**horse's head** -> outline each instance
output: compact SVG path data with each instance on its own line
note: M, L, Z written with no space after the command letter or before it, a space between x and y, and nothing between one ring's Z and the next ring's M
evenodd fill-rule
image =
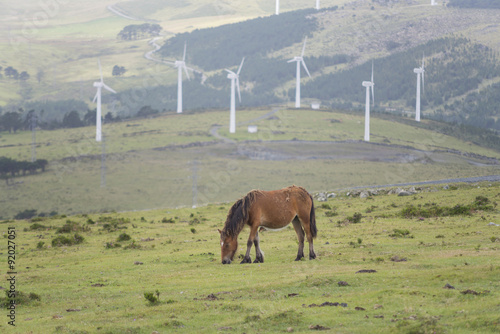
M221 253L222 264L229 264L232 262L237 249L238 245L237 237L233 237L228 235L228 234L223 231L219 230L220 235Z

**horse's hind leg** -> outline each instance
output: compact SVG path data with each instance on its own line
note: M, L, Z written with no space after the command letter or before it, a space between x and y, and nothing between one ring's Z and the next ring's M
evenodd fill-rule
M260 248L260 241L258 233L258 231L254 239L254 244L256 252L256 258L254 261L254 263L263 263L264 261L263 253L262 252Z
M297 258L294 260L297 261L301 260L304 256L303 247L304 249L304 231L302 227L301 223L297 216L293 219L292 223L298 238L299 245L298 249Z
M314 251L313 242L313 236L311 232L311 229L309 219L309 215L305 214L307 215L302 215L302 217L296 218L301 224L302 225L306 235L309 246L309 259L311 260L316 258L316 255ZM305 238L303 237L302 237L302 241ZM303 242L302 243L302 248L303 246ZM294 222L294 226L295 228L295 224Z

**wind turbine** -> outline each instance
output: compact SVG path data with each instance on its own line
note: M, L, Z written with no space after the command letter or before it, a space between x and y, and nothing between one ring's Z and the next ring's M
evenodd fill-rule
M95 82L94 81L93 86L97 88L97 92L93 100L93 102L97 102L96 126L96 141L99 142L101 141L101 96L102 88L104 88L109 91L113 93L117 93L113 89L106 85L103 81L103 77L100 60L98 58L98 63L99 67L100 75L101 80L99 82Z
M231 81L231 94L230 115L230 119L229 132L231 133L235 133L235 124L236 126L235 119L235 87L237 90L240 103L241 103L241 96L239 84L239 75L245 59L245 57L243 57L240 65L236 74L235 72L228 70L230 69L225 69L228 73L227 78L232 80Z
M424 57L423 55L422 62L422 66L413 70L417 75L417 79L416 98L416 116L415 120L420 123L420 116L421 112L420 103L420 82L422 77L422 84L423 90L425 87L425 79L424 75L425 71Z
M319 10L320 8L320 0L316 0L316 10Z
M436 1L435 0L431 0L431 5L433 6L437 5Z
M374 105L374 94L373 65L373 60L372 62L372 68L371 81L364 81L362 82L362 86L366 87L366 92L365 113L365 127L364 140L369 142L370 140L370 86L371 88L373 103Z
M303 59L303 55L304 55L307 38L307 35L304 41L301 57L297 56L292 59L288 61L288 63L295 62L297 63L296 68L296 93L295 104L295 108L300 108L300 83L301 63L310 78L311 76Z
M275 14L278 15L279 15L279 0L276 0L276 9Z
M182 113L183 106L182 103L182 70L184 69L186 76L189 81L189 76L185 62L186 54L186 50L187 44L185 43L184 47L184 51L182 61L179 60L175 62L174 66L178 68L178 87L177 108L177 113Z

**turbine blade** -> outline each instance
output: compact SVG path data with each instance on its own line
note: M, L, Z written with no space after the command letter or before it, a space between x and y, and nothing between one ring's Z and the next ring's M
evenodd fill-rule
M374 104L374 85L371 85L372 96L373 106Z
M115 91L111 88L105 84L103 82L103 87L107 90L111 92L116 94L116 91Z
M286 61L289 63L296 61L295 59L291 59L291 60Z
M374 81L374 64L372 60L372 66L371 79L372 84Z
M304 56L307 39L307 37L306 35L304 42L302 51L301 56L302 57Z
M95 103L97 99L99 93L97 92L93 100L93 103Z
M236 74L234 72L228 69L226 69L224 70L231 74Z
M103 82L103 77L101 65L100 60L98 57L98 62L100 74L101 82Z
M305 63L303 59L302 58L301 62L309 77L311 78L311 76Z
M187 79L190 80L190 79L187 68L185 65L183 66Z
M237 75L239 75L243 65L245 58L244 56L242 59L242 61L237 72Z
M186 55L187 42L185 42L184 49L183 57L183 61L185 61Z
M425 72L422 72L422 84L424 95L425 93Z
M239 80L237 76L236 81L236 86L238 94L239 100L240 104L241 102L241 93L240 91Z

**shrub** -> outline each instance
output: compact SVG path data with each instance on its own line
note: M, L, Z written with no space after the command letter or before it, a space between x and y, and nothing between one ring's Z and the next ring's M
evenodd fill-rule
M326 211L325 214L326 217L330 217L337 216L338 214L337 212L331 211Z
M65 233L82 232L86 232L90 230L90 228L88 227L83 227L78 223L67 219L66 224L56 230L56 233L60 234L61 233Z
M154 293L152 292L145 292L144 295L145 299L151 304L149 305L155 305L159 303L159 297L160 293L157 289Z
M13 218L17 220L30 219L36 216L37 214L37 210L33 209L26 209L26 210L19 212Z
M117 241L127 241L131 239L130 235L126 234L127 233L122 233L122 235L121 233L117 239Z
M4 298L0 298L0 305L7 307L11 304L11 300L14 300L16 305L28 305L32 303L37 301L41 301L41 297L37 294L32 292L28 294L22 293L24 292L16 291L13 296L11 291L10 293L10 290L5 290L5 293L6 297ZM9 294L11 295L9 298Z
M388 235L391 237L400 238L413 238L413 235L411 235L409 230L405 229L394 229L392 234Z
M175 220L171 218L168 218L168 219L165 217L164 217L161 222L164 223L173 223L171 224L175 223Z
M33 231L40 230L44 230L48 228L44 225L37 223L33 224L32 224L29 229Z
M352 215L354 216L348 216L347 219L349 222L354 224L359 223L361 222L362 214L358 212L357 212Z
M41 241L40 240L37 244L37 249L43 249L45 242Z
M52 246L55 247L66 246L64 245L69 246L82 243L84 240L84 238L78 234L74 234L74 236L73 237L59 236L53 239L52 242Z
M107 249L117 248L121 247L121 244L117 243L110 242L106 242L105 247Z

